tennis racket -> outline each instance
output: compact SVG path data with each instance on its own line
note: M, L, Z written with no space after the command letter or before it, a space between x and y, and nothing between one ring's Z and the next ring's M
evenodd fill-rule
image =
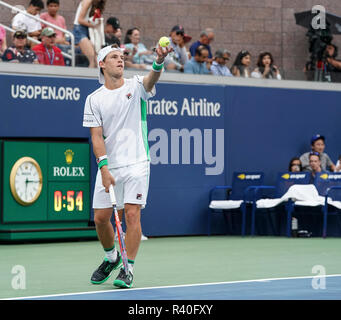
M113 185L110 185L109 190L109 191L111 202L113 206L115 221L116 227L116 231L118 235L119 244L124 268L126 274L128 275L129 271L128 266L128 260L126 248L123 233L122 227L119 218L116 206L116 199L114 191Z

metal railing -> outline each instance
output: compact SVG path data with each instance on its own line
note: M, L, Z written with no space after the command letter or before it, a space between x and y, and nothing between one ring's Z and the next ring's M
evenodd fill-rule
M26 12L14 6L10 5L3 1L0 1L0 5L12 10L12 12L21 13L31 18L44 24L60 31L69 35L70 36L71 44L71 55L68 54L64 52L62 52L63 56L64 56L71 59L71 64L74 68L75 64L75 42L73 33L71 31L64 29L45 20L41 19ZM0 23L1 27L2 26L7 30L11 32L15 32L15 30L11 28ZM41 42L33 38L28 36L29 40L35 43L40 44Z

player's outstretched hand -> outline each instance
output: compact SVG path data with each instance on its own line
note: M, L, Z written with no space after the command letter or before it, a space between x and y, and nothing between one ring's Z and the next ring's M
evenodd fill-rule
M173 48L169 46L165 47L161 47L158 43L158 45L155 51L157 55L157 59L156 60L157 62L162 63L167 55L174 50L173 49Z

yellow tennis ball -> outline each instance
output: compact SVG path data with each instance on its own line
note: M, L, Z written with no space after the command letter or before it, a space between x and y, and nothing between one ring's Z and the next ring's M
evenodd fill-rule
M168 37L161 37L159 41L159 45L162 47L167 47L170 43L170 41Z

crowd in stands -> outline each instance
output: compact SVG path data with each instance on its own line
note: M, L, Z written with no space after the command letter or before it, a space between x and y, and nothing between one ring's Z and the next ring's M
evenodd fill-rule
M301 156L292 158L289 163L289 172L300 172L307 171L305 172L311 172L312 183L315 177L316 173L321 172L341 172L341 154L336 164L336 166L325 151L325 137L319 134L315 134L311 139L311 150L302 154Z
M237 54L233 63L229 69L228 64L231 58L231 54L226 48L221 48L212 53L211 43L214 41L215 33L212 28L207 28L200 33L198 39L190 44L192 37L187 34L181 25L176 25L170 30L169 37L173 51L167 58L165 62L165 71L180 72L191 74L209 74L217 76L272 79L282 80L280 69L276 65L271 52L261 52L257 59L257 67L251 71L252 56L248 50L242 50ZM125 59L125 68L145 69L149 70L155 57L153 48L147 48L143 42L143 30L137 27L130 28L123 34L119 19L115 17L108 18L105 22L102 38L95 37L99 29L100 18L105 11L106 0L79 0L73 23L73 33L75 41L76 66L97 67L96 54L101 47L116 43L124 49ZM11 27L21 33L14 33L11 46L7 47L6 38L6 32L0 25L0 57L5 61L46 64L71 66L71 40L69 34L63 32L50 26L33 19L21 13L14 15ZM28 0L29 2L26 12L66 30L67 25L64 17L59 14L60 6L59 0L46 0L46 11L42 12L45 8L43 0ZM341 61L337 60L337 46L329 45L326 50L327 67L333 71L337 70L341 71Z

